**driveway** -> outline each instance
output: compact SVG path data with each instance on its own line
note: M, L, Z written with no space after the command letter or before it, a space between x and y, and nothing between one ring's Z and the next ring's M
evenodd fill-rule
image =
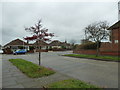
M42 65L48 67L52 68L57 71L64 74L83 81L93 83L91 84L97 85L101 87L112 88L117 88L118 86L118 63L116 62L111 62L101 61L86 59L80 58L76 58L61 56L63 54L73 53L70 51L64 52L43 52L42 55L42 62L41 60ZM33 53L35 54L18 55L3 55L3 62L5 61L12 58L21 58L26 60L31 61L37 64L38 64L38 53ZM4 63L3 63L3 67L4 65L5 67ZM4 67L3 68L4 71Z

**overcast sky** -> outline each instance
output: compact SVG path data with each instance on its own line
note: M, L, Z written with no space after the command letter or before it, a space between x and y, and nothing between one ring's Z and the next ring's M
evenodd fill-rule
M107 20L110 24L111 25L118 21L118 6L117 2L33 2L35 3L31 2L5 2L1 4L0 3L0 7L2 11L2 13L0 13L0 18L2 18L0 29L1 30L0 35L2 34L2 40L0 40L0 44L4 45L12 40L16 39L17 38L23 39L23 37L30 36L32 35L30 33L25 31L24 28L25 27L29 27L35 24L39 19L43 19L42 20L43 27L48 28L49 32L53 32L55 35L56 36L52 39L54 40L58 40L63 41L68 40L66 41L76 40L77 43L80 43L80 40L84 38L84 33L83 29L88 25L96 21L102 21Z

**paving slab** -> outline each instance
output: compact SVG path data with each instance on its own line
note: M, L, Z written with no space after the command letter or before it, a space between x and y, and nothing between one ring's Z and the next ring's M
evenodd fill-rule
M3 83L2 87L5 88L41 88L46 85L47 85L56 81L58 81L66 79L71 78L71 77L65 75L57 72L56 73L52 75L39 78L30 78L23 73L18 69L16 69L18 68L12 65L14 64L11 64L8 60L3 58L3 66L4 64L3 69L2 76L4 77L2 78L3 80L2 84Z

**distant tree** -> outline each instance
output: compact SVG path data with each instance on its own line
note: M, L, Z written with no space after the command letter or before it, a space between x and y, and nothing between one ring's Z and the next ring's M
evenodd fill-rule
M93 42L88 39L82 39L81 41L81 45L82 44L88 43Z
M72 39L71 39L69 43L72 45L72 49L75 49L77 47L75 46L76 40Z
M85 29L85 35L87 40L89 40L93 41L97 43L97 52L96 56L100 55L99 54L99 50L100 42L103 40L108 39L108 37L110 34L108 30L107 30L109 26L107 21L99 21L101 22L96 22L91 24L86 27L85 27L84 31Z
M74 45L76 42L76 40L72 39L70 40L70 44Z
M40 42L39 44L39 41L50 41L50 39L55 35L52 33L48 33L48 29L42 27L41 20L39 20L38 23L33 26L29 27L30 28L25 28L26 31L31 32L32 32L33 36L29 37L28 37L23 38L28 41L31 40L36 40L37 43L38 41L39 50L39 66L41 63L41 46L39 46Z

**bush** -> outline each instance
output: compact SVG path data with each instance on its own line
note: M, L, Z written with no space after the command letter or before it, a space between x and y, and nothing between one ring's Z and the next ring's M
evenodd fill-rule
M86 43L83 47L83 49L97 49L97 44L95 43Z
M64 46L60 46L63 48L61 49L66 49L66 47Z
M32 46L29 47L30 50L34 50L35 48Z

